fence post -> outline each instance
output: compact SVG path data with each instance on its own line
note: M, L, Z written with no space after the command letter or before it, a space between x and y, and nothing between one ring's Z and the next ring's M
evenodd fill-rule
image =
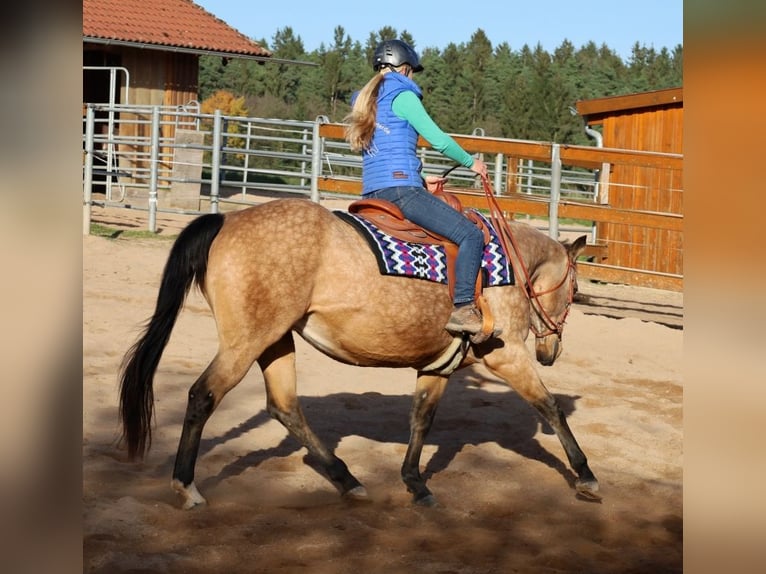
M531 196L533 187L534 177L534 160L528 159L526 162L526 167L524 168L526 176L526 193ZM523 162L526 160L520 160Z
M558 212L560 198L561 182L561 176L562 168L560 154L560 144L552 144L551 161L551 184L549 210L549 236L557 240L559 235Z
M250 150L250 145L252 134L252 121L248 121L246 125L246 130L245 151L244 158L243 175L242 198L244 200L246 196L247 191L248 177Z
M95 111L92 105L88 104L86 111L85 158L83 192L83 235L90 235L92 199L92 176L93 164L94 132Z
M305 157L308 147L308 132L305 128L302 133L301 157ZM305 176L307 167L307 162L303 160L300 163L301 168L300 171L301 176ZM301 190L305 188L307 182L305 177L301 177L299 181Z
M214 113L214 118L212 142L211 157L211 177L210 200L210 213L219 213L219 207L218 203L220 187L220 169L222 138L222 115L220 109L216 109Z
M485 133L484 129L480 127L473 128L472 134L473 136L484 137ZM481 178L474 178L473 186L476 188L482 188ZM483 161L485 161L484 153L479 151L477 154L473 155ZM494 183L497 184L497 178Z
M312 160L311 181L310 200L316 203L320 201L318 180L321 174L322 165L321 158L323 143L322 139L319 134L320 125L329 121L328 117L321 115L316 118L313 128L312 143Z
M502 184L503 182L503 171L504 155L501 153L497 153L496 156L494 170L494 187L497 193L501 195L503 192Z
M151 140L150 167L150 181L148 205L149 219L148 228L150 232L154 233L157 229L156 219L157 213L157 209L159 158L159 147L160 121L159 106L152 106Z

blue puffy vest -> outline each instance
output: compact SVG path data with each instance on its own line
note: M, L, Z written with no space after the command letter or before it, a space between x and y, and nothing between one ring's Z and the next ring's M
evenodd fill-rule
M406 121L396 116L392 110L392 103L396 96L406 90L412 91L422 100L422 91L416 83L402 74L391 72L384 75L378 94L376 125L369 149L363 151L363 195L383 188L399 186L422 186L421 173L422 164L416 155L417 148L418 132Z

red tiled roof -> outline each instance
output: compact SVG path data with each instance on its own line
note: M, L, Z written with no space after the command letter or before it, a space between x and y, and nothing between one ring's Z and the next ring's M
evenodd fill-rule
M190 0L83 0L83 37L139 44L148 44L196 50L268 57L273 54Z

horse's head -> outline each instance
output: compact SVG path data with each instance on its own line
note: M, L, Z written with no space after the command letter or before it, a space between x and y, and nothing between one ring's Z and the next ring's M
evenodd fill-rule
M536 339L535 343L536 357L539 363L546 366L552 365L563 349L562 342L563 328L574 297L577 292L577 278L576 259L586 244L586 236L582 236L573 242L561 242L564 251L557 249L557 255L540 267L528 289L531 309L530 318L530 328Z

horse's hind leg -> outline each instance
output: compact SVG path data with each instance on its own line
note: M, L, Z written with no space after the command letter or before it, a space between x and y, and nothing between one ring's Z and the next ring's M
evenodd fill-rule
M292 333L288 332L282 339L268 349L258 360L264 376L267 394L267 408L271 416L283 424L288 430L320 463L328 476L344 496L356 499L367 499L367 493L363 486L349 471L346 464L324 445L309 427L298 401L296 387L295 348Z
M188 509L206 502L197 489L194 483L195 466L204 425L227 392L239 383L252 365L253 357L247 359L247 355L220 351L217 355L189 390L186 412L183 425L183 429L177 452L171 485L183 497L183 508Z
M447 377L419 373L410 414L410 438L407 451L402 465L401 472L402 479L413 496L414 503L430 506L435 505L435 499L426 485L419 468L424 441L431 427L437 407L446 387Z

